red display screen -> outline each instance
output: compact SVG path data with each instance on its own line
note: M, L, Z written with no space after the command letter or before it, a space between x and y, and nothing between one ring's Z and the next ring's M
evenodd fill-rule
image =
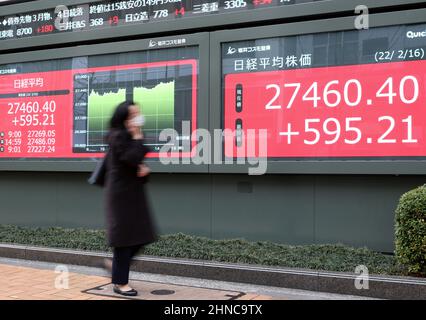
M341 157L422 156L426 156L426 80L426 61L412 61L414 62L336 67L287 71L277 71L228 75L225 79L226 90L225 95L225 128L235 128L237 120L241 123L243 130L247 128L256 130L267 129L268 157ZM242 97L241 112L237 107L237 91L241 92ZM232 153L237 154L237 144Z
M0 92L0 110L1 124L0 128L1 144L0 157L24 157L57 155L59 157L72 157L72 104L72 71L60 71L56 72L34 73L29 75L9 76L0 76L1 85ZM25 94L20 94L22 86L29 86Z
M197 92L197 60L189 59L101 66L107 64L112 56L101 59L75 58L71 61L65 60L58 62L43 62L51 70L43 72L26 72L25 66L19 65L14 70L14 66L3 67L3 70L11 70L10 74L0 76L0 158L100 158L107 149L106 137L111 116L116 106L126 100L132 100L138 103L146 119L144 130L146 143L151 146L152 151L147 156L153 158L157 158L161 148L166 142L159 141L159 133L165 129L174 129L181 135L181 121L190 121L192 130L196 130ZM189 157L191 153L179 144L185 137L179 136L176 141L168 142L176 144L171 148L171 156ZM88 67L79 68L80 64ZM61 68L65 70L53 70Z
M223 110L223 128L235 131L235 137L225 140L225 156L237 158L240 154L249 157L265 156L258 144L267 142L267 158L311 159L344 158L417 158L426 156L426 62L425 58L426 38L412 38L413 31L426 26L397 27L272 39L240 44L235 43L224 45ZM404 34L404 40L392 42L388 41ZM266 135L261 141L260 130L266 130Z

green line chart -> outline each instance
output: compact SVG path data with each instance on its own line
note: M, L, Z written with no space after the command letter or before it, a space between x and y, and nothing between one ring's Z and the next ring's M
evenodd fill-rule
M117 105L122 102L126 100L126 89L120 89L116 92L112 92L98 93L95 90L91 90L88 100L88 131L95 131L99 132L108 130L108 123Z
M149 135L158 136L161 131L168 128L174 128L175 114L175 81L161 82L151 87L146 87L142 85L124 88L101 90L91 89L88 98L88 111L87 126L88 136L87 146L97 146L105 144L104 137L109 128L109 123L112 115L117 105L126 100L129 96L129 90L133 101L139 105L141 109L141 113L145 116L146 121L143 129Z
M175 113L174 109L175 105L174 101L175 81L171 81L166 83L160 83L152 89L141 87L135 87L133 91L133 98L134 102L141 106L141 113L145 115L146 122L144 126L145 131L151 130L160 131L169 128L174 128Z
M124 101L134 101L146 119L143 129L146 144L155 152L159 152L164 145L173 145L174 150L179 151L184 149L180 144L182 139L177 138L173 141L164 141L160 138L162 130L171 129L182 135L184 121L192 121L195 97L194 92L194 66L190 64L171 64L165 63L139 67L133 66L126 68L109 69L105 67L96 68L91 72L74 74L74 134L73 138L74 152L104 152L108 146L107 139L111 118L117 106Z

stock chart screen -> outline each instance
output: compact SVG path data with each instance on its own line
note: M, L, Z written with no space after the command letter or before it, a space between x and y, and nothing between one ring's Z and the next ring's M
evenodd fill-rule
M0 158L84 158L101 157L107 148L107 135L111 116L118 104L127 100L133 101L139 105L146 119L143 129L146 143L151 150L147 157L157 158L161 148L167 143L160 140L160 133L165 129L174 129L177 134L167 142L171 156L189 156L191 145L183 142L190 141L189 134L183 133L183 122L187 122L192 132L196 127L198 63L198 47L187 46L179 48L79 57L4 65L0 66Z
M43 35L114 28L121 26L159 22L173 21L195 17L223 14L230 12L248 11L270 7L294 5L303 3L314 2L314 0L219 0L215 1L201 0L129 0L125 1L104 1L66 7L62 5L45 10L29 12L8 16L0 16L0 40L6 40L19 39Z
M373 28L366 30L355 30L312 34L222 43L222 127L235 132L235 136L225 142L226 157L238 158L238 152L244 156L259 156L259 148L248 148L249 144L267 144L263 155L271 159L401 159L425 159L426 153L426 24L416 24Z

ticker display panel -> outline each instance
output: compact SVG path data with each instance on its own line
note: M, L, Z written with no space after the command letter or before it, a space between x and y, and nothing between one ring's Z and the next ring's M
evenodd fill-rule
M15 63L0 66L0 159L12 159L41 158L82 159L101 157L107 149L106 137L108 132L110 118L117 105L126 100L132 100L139 104L146 120L143 128L146 142L151 150L147 157L158 158L161 147L167 144L169 156L190 157L191 147L189 134L183 133L183 123L187 123L192 131L196 129L198 80L198 58L199 52L197 46L183 46L185 47L112 54L86 56L33 62ZM173 139L166 142L160 140L160 133L165 129L174 129L177 134Z
M231 158L243 156L267 156L269 160L376 159L426 159L426 23L371 28L367 30L355 30L330 32L222 43L222 128L234 131L235 135L225 140L225 156ZM267 142L267 154L259 155L260 148L248 148L249 143L258 144ZM268 133L261 140L261 129Z
M250 11L263 8L284 6L315 2L314 0L220 0L216 1L208 0L129 0L125 1L104 1L78 5L68 6L59 5L55 8L23 13L7 16L0 16L0 40L8 40L19 39L51 34L84 31L94 31L107 28L115 28L120 26L135 25L156 22L164 22L203 16L224 14L230 12Z

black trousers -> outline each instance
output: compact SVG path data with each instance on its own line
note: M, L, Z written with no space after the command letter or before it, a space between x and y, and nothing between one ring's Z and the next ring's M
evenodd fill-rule
M142 246L140 245L134 245L136 246L124 247L115 247L113 250L112 278L112 283L119 285L124 285L128 283L129 278L130 264L132 259L138 252Z

